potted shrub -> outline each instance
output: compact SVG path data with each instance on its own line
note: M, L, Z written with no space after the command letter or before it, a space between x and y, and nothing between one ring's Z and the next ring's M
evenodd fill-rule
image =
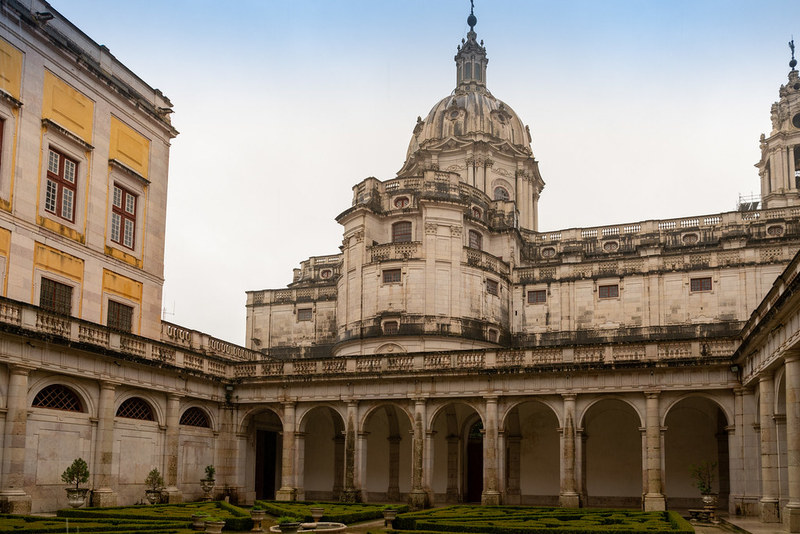
M311 506L313 507L309 507L309 511L310 511L312 518L315 523L318 523L322 517L324 513L324 508L319 506Z
M251 508L250 512L251 518L253 522L253 527L251 532L263 532L262 523L265 518L266 512L260 505L256 504Z
M164 485L163 478L157 468L153 468L146 477L145 482L147 488L145 491L149 504L156 504L160 501L161 495L161 491Z
M382 510L384 518L385 523L385 527L392 527L392 521L396 518L397 514L397 510L394 506L390 505L385 505Z
M211 534L221 534L222 530L226 524L223 518L217 517L211 517L205 518L205 532Z
M80 488L80 484L88 482L89 476L88 464L81 458L77 458L73 462L61 475L62 481L70 485L75 484L74 488L70 487L66 489L69 505L75 509L85 504L88 488Z
M717 466L717 462L711 462L706 460L697 465L690 465L690 475L694 481L694 485L699 489L702 497L705 509L712 510L716 510L717 500L717 496L712 489Z
M212 500L211 492L215 486L215 469L213 465L207 465L205 469L205 478L201 479L200 484L203 491L203 500L208 501Z
M277 519L277 521L280 532L284 532L293 533L298 532L301 524L296 516L282 516Z

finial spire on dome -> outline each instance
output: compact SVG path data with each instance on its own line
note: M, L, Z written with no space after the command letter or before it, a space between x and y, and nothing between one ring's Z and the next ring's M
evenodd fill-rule
M474 28L477 23L477 18L474 14L474 0L470 0L471 10L466 22L470 27L466 41L462 39L462 45L458 47L458 51L454 59L457 65L457 89L466 90L475 90L479 87L485 88L486 82L486 66L488 62L485 49L481 40L480 45L477 40L477 35Z
M795 46L793 37L792 35L792 39L788 44L790 48L791 52L791 59L789 63L791 69L794 70L797 64L797 60L795 58Z

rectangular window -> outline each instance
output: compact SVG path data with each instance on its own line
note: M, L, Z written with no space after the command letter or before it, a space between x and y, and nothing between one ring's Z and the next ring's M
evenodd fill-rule
M406 221L402 221L392 225L392 242L411 242L412 238L412 226L411 222Z
M478 232L473 230L469 230L468 234L469 242L469 248L481 250L482 248L482 235Z
M128 332L132 331L133 314L134 308L129 306L109 299L108 303L107 326L114 329Z
M68 285L46 278L42 278L41 282L39 306L46 310L65 315L71 315L72 295L72 287Z
M398 283L402 281L402 276L401 269L389 269L383 271L383 283Z
M690 281L690 290L693 292L708 291L712 291L712 279L709 277L704 277L702 278L692 278Z
M546 303L547 297L546 290L533 290L528 292L528 304L535 304Z
M115 184L114 183L113 188L112 217L111 220L111 240L128 248L133 249L135 245L135 229L137 196L125 189Z
M399 325L398 321L386 321L383 325L383 330L384 334L397 334L399 330Z
M59 152L49 148L45 196L45 210L67 221L74 222L75 214L74 200L76 195L77 175L77 163Z
M491 280L487 280L486 283L486 289L488 293L495 296L499 295L499 285L497 281Z
M599 298L617 298L619 295L619 286L616 284L612 285L605 285L599 286L598 290L598 294Z
M300 321L311 321L312 319L312 309L310 308L305 308L303 309L298 309L297 312L297 320Z

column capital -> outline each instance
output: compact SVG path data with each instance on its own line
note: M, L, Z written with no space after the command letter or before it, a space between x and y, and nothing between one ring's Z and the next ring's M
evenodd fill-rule
M484 396L484 399L487 404L490 403L497 403L499 398L497 395L491 395L487 396Z
M121 383L117 381L114 381L106 379L99 380L99 385L101 389L114 391L117 386L121 385Z
M563 400L566 401L575 401L577 397L577 393L562 393L561 395Z
M35 367L16 363L9 363L7 364L10 374L14 375L23 376L27 376L32 371L36 369Z
M647 390L643 392L645 396L649 399L656 399L660 396L661 392L661 390Z
M759 374L758 377L759 383L766 382L770 381L770 382L774 380L774 376L772 371L767 370Z
M800 360L800 349L791 349L784 352L783 359L784 357L784 363L788 363L793 362Z

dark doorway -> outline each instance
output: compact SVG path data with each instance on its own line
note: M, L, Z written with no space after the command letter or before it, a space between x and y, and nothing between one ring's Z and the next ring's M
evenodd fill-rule
M277 461L277 453L278 433L273 431L258 430L256 436L255 488L257 499L274 500L275 498L277 476L279 472Z
M465 499L466 502L481 502L482 491L483 487L483 426L480 420L470 427L467 442L466 467L466 476L467 488Z

